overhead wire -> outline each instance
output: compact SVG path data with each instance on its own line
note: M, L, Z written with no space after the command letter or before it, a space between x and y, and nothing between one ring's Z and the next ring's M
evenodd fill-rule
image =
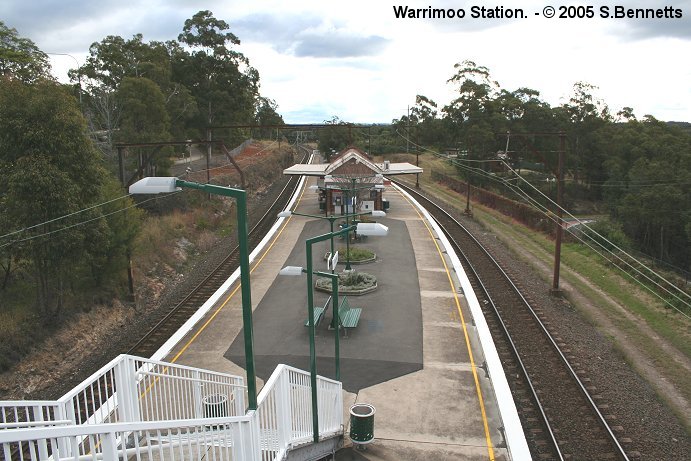
M179 190L168 194L150 198L138 203L135 203L126 207L77 223L51 231L36 235L11 241L0 245L0 249L13 245L59 233L76 227L88 224L121 212L159 198L166 198L180 192Z
M502 184L511 190L517 195L525 200L530 205L535 208L548 219L556 224L557 220L553 212L548 208L519 187L508 180L497 176L489 174L480 169L467 167L463 165L457 164L461 169L475 173L479 172L487 178ZM616 262L601 251L596 248L583 238L577 233L568 228L563 229L576 239L609 262L619 268ZM666 304L686 317L690 317L688 315L648 286L639 282L635 277L624 270L624 273L635 282L641 285ZM610 250L601 243L588 234L584 234L608 253L625 263L627 262ZM688 303L669 291L663 286L651 279L649 279L652 283L684 304L689 305ZM578 220L582 225L586 224Z
M520 188L495 175L490 174L479 168L471 168L458 162L500 162L505 166L519 179L526 183L549 202L560 209L577 222L619 251L630 258L686 297L691 298L690 295L656 272L649 268L598 232L552 200L520 175L503 160L499 159L478 160L464 159L449 159L454 164L467 171L482 175L507 186L512 190L519 189L523 196L551 220L556 221L552 216L553 214L547 207L541 204ZM656 286L687 306L691 306L689 302L685 301L665 287L642 272L637 268L587 233L583 233L604 250L642 276ZM663 298L650 287L638 280L626 271L620 268L625 273L635 282L649 291L686 317L687 315L667 300ZM411 141L410 142L438 157L442 157L440 153L420 146ZM403 134L396 130L398 135L409 141ZM580 237L575 236L579 241L583 241ZM599 254L608 260L604 255L595 250ZM567 232L574 235L567 227ZM586 246L594 250L591 245Z
M109 204L131 196L133 194L127 194L122 196L58 217L2 235L0 239L4 239L11 236L15 235L65 219ZM134 204L127 207L84 221L67 226L62 228L25 238L13 240L0 245L0 249L8 246L61 232L82 225L101 219L137 206L139 204ZM138 203L141 204L146 203L157 198L166 198L170 196L175 195L178 191L171 193L151 198ZM196 172L212 171L218 169L225 168L229 165L222 165L222 166L201 170L197 170ZM278 142L274 141L256 153L264 152Z
M25 232L32 229L65 219L75 215L89 211L94 209L114 202L128 197L132 194L128 194L91 206L87 208L83 209L46 221L27 227L8 233L4 235L0 236L0 240L10 236Z
M631 259L666 283L671 287L675 289L686 297L691 299L691 295L682 290L664 277L646 266L634 257L598 232L586 223L582 221L567 210L559 205L528 181L517 173L512 167L505 162L502 163L521 180L552 204L588 230ZM659 284L616 253L612 252L610 253L633 270L680 301L691 307L691 303L681 299L665 287Z

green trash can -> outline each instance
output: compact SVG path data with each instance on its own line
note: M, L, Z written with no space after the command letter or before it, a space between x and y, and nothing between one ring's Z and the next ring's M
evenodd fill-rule
M367 444L373 441L374 437L374 420L375 408L369 404L358 403L350 407L350 437L353 442L357 444Z

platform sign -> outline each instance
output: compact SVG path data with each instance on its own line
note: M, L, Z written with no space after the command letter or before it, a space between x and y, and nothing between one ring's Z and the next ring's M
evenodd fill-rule
M337 250L332 256L330 253L327 262L327 266L329 270L335 270L337 266L339 258L339 253Z

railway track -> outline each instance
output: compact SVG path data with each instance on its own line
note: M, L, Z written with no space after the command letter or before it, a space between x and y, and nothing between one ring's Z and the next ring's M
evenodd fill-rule
M162 309L163 316L136 344L129 349L128 354L146 357L151 357L196 311L204 302L214 294L217 290L239 266L239 251L236 245L228 256L199 283L195 288L176 304L172 305L167 309ZM277 213L283 210L292 196L299 182L299 177L291 176L286 185L278 195L277 199L269 206L267 210L249 231L249 251L252 251L263 238L275 221ZM300 146L303 150L305 155L303 162L308 158L307 148Z
M596 403L598 396L591 396L586 386L587 378L579 376L578 363L569 364L567 346L551 336L538 312L522 294L503 269L476 239L455 219L441 207L409 186L394 182L416 198L431 214L443 230L457 253L473 287L490 329L509 382L532 455L534 460L628 460L629 458Z

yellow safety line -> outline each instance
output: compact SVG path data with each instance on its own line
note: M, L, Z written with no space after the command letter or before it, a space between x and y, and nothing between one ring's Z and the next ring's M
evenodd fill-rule
M214 319L232 298L238 291L242 287L239 283L236 287L217 309L192 337L175 356L171 359L171 363L175 363L197 338ZM280 230L276 235L269 246L251 269L250 273L252 274L273 247L284 230L292 217L293 216L287 218ZM295 205L297 207L302 199L305 191L304 185L301 193Z
M484 402L474 359L471 347L466 324L457 293L447 264L444 258L441 250L432 230L419 211L407 197L397 190L398 193L411 205L418 215L427 229L437 250L446 272L460 317L471 364L472 371L481 412L489 457L490 461L494 461L495 457L487 420Z

